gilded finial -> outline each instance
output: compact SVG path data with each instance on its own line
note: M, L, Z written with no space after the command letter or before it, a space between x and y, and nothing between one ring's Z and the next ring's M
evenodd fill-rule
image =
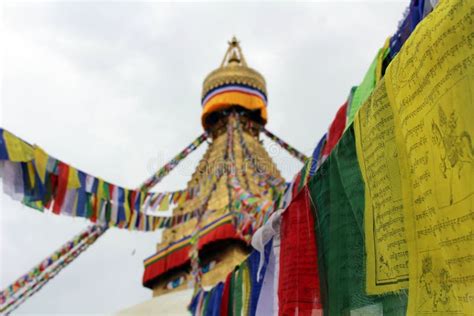
M231 41L228 42L229 45L235 47L239 46L239 42L240 43L234 35L231 40Z
M240 45L240 43L234 35L230 41L228 41L229 46L227 50L223 60L220 67L225 67L230 64L235 65L239 65L247 67L247 64L243 55Z

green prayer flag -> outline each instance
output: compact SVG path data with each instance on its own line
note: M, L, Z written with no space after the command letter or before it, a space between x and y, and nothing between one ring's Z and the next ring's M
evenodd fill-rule
M102 197L104 200L108 200L110 199L109 184L107 182L103 181L102 183L103 189L102 193Z
M29 207L37 210L41 212L44 212L44 206L42 202L43 201L36 201L32 200L27 197L24 197L23 201L21 202L25 205Z
M360 107L364 102L368 98L372 92L375 86L376 80L376 75L375 73L377 65L377 61L378 53L376 57L373 61L370 66L361 83L356 89L352 97L351 102L348 107L348 120L347 125L353 122L355 115Z
M105 212L105 220L107 224L109 224L111 219L111 203L108 201L104 202L106 203Z
M398 315L404 315L406 310L406 293L384 295L384 296L367 295L365 290L366 278L365 268L364 213L364 184L357 159L354 133L351 125L343 135L340 141L331 154L316 173L309 185L311 195L315 208L316 218L315 225L318 241L318 256L321 285L321 295L326 315L365 315L369 314Z
M241 315L242 313L242 274L240 270L240 266L237 266L234 271L233 278L234 276L234 284L233 282L234 288L234 292L233 290L234 296L234 314L237 315Z
M318 265L320 284L320 297L327 315L328 313L328 282L327 278L328 260L329 244L330 204L329 193L330 185L329 168L330 162L328 158L321 165L318 170L308 183L308 187L310 192L310 198L315 214L315 235L317 239L316 242L318 246Z
M233 316L234 314L234 307L235 291L234 287L235 285L234 274L232 271L232 274L230 278L229 294L228 309L228 316Z
M212 290L214 290L214 288L209 292L205 296L203 304L202 311L207 311L208 307L207 307L209 303L211 297L213 293L212 294Z

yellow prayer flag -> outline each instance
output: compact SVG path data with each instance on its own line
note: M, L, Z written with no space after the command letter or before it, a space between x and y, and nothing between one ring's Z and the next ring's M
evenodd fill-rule
M172 196L172 200L174 204L177 204L181 197L182 193L181 191L176 191L178 192L174 192L171 196Z
M247 264L244 263L240 265L240 270L242 274L242 307L243 315L248 315L249 308L250 302L251 287L250 286L251 281L249 272Z
M104 195L104 180L98 178L98 186L96 195L99 200L103 199Z
M74 167L70 166L69 167L68 179L68 183L67 185L68 189L76 189L81 187L81 184L78 176L78 172Z
M141 211L144 212L145 210L143 208L144 203L147 196L147 195L143 193L144 194L141 194L139 195L140 199L140 205L139 203L140 207L139 205Z
M138 229L136 230L143 231L144 229L145 215L143 213L139 212L137 212L138 220Z
M187 191L182 191L181 196L179 198L178 203L177 201L178 206L181 206L186 202L188 194L187 195Z
M33 164L31 161L27 163L28 176L30 184L32 188L35 187L35 169Z
M48 161L48 157L47 153L37 146L35 146L34 149L34 163L40 179L41 179L42 183L45 183L46 172L47 168Z
M133 211L131 214L131 219L129 223L129 230L133 230L137 229L135 227L138 214L137 212Z
M77 209L78 201L79 195L78 197L77 191L74 196L74 200L71 212L71 216L76 217L77 215Z
M152 229L153 231L157 229L159 224L159 219L161 219L157 217L153 217L152 220Z
M169 193L166 193L163 198L161 202L160 203L159 207L159 211L165 211L169 209L169 203L170 197Z
M434 11L418 25L386 72L386 83L390 103L393 108L397 145L400 153L402 178L406 179L403 191L405 223L407 231L410 271L408 315L472 315L474 311L474 166L474 13L474 1L447 0L440 2Z
M356 115L354 122L354 128L356 139L356 147L361 173L365 183L365 217L365 243L367 255L366 264L366 289L369 294L379 294L399 290L408 287L408 254L403 216L403 204L398 156L399 156L395 142L393 115L386 92L384 79L382 79L376 87L373 93L360 108Z
M126 217L125 221L128 223L130 221L131 217L131 212L129 204L129 191L130 190L126 189L124 191L124 201L125 219Z
M25 162L29 161L33 159L33 148L29 145L17 137L6 130L4 130L3 135L8 153L9 160L15 162Z

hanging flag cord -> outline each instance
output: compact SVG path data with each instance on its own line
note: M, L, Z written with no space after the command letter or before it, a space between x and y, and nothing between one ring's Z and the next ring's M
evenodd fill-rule
M236 121L236 129L239 137L239 141L241 146L243 155L246 161L248 161L255 172L254 175L258 176L261 180L269 185L269 186L277 188L283 186L285 183L283 179L279 179L275 177L270 173L262 166L257 163L257 157L254 157L245 140L243 134L242 126L238 118ZM246 168L243 168L243 171L246 171Z
M57 275L63 269L76 259L77 257L102 236L107 229L105 226L91 225L85 230L66 243L49 257L43 261L2 291L0 293L0 313L8 315L20 306L29 298L40 290L43 286Z
M202 280L202 271L200 266L199 251L199 236L202 226L203 216L206 211L210 199L214 191L216 190L218 181L215 181L211 190L204 200L202 204L198 209L197 223L191 236L191 248L190 252L191 274L193 277L193 292L192 297L194 298L199 295L201 300L203 298L202 293L203 293ZM224 172L219 171L219 178L225 173L227 176L227 182L229 182L229 176L233 173L235 173L235 165L233 162L234 159L232 145L233 147L232 138L233 138L232 133L233 133L231 124L232 122L233 116L231 115L227 124L227 141L225 155L226 159L224 160L228 161L224 168ZM232 191L229 183L227 183L229 191L229 211L232 211L232 207L231 203L233 191ZM190 306L188 306L188 310L190 310Z
M246 217L251 219L254 230L261 226L268 218L273 211L273 210L278 209L281 202L281 197L285 190L286 186L283 179L279 179L271 175L269 171L260 166L256 163L257 159L251 153L244 139L241 123L237 116L234 120L234 124L238 134L243 153L245 151L246 160L250 162L251 167L255 170L256 174L253 175L261 178L259 185L263 183L266 188L263 194L252 194L241 187L236 174L230 175L231 180L230 182L236 194L237 198L247 210L246 212L240 211L246 215ZM271 198L266 197L268 190L272 191ZM230 159L228 160L235 164L235 159ZM231 138L233 134L229 132L229 137ZM241 228L246 225L242 223L238 225L243 225Z
M265 135L273 141L275 142L293 156L302 162L305 163L308 158L308 157L296 149L280 138L266 129L266 128L262 127L261 130Z
M191 153L197 149L200 145L206 141L208 137L207 133L203 133L197 138L189 145L156 172L141 185L140 190L148 191L162 180L166 176L185 158Z

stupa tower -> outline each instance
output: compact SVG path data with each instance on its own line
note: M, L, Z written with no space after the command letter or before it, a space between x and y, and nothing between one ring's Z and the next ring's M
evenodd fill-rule
M264 148L260 139L261 126L267 123L267 93L265 80L261 74L248 66L238 41L235 36L230 42L220 67L210 73L204 80L202 94L202 125L210 137L207 150L187 185L187 189L199 188L199 195L174 208L173 215L183 215L190 214L201 208L204 208L200 222L196 217L180 225L165 230L158 245L156 254L145 260L144 285L153 290L153 296L188 288L192 280L190 254L193 248L193 236L197 236L203 286L210 286L225 279L228 273L248 255L250 248L248 243L255 227L250 224L248 212L235 189L235 183L239 184L243 192L248 196L273 202L284 181L270 157Z

